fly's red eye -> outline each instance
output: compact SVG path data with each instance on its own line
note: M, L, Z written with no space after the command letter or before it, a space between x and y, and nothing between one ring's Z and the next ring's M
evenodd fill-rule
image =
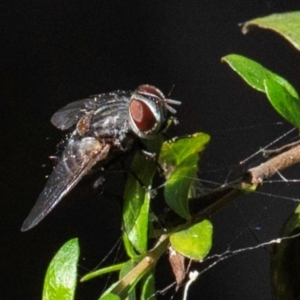
M141 101L137 100L132 100L130 106L130 112L131 116L139 130L143 131L144 132L151 130L155 126L156 120L152 112L149 108L148 105Z

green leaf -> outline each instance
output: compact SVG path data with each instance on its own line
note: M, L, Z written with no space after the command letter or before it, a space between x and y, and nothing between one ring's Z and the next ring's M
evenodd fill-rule
M245 35L251 28L256 26L260 28L273 30L274 31L281 35L287 40L298 50L300 50L300 11L292 12L285 13L275 14L265 17L254 19L245 23L242 28L242 31Z
M125 263L124 262L119 264L114 265L99 269L99 270L94 271L87 274L81 278L80 282L84 282L99 276L109 273L121 270L123 267Z
M54 257L48 267L44 283L43 296L43 300L69 300L74 299L75 290L76 286L77 274L77 267L79 255L79 250L78 239L76 238L66 242L63 246Z
M232 69L240 75L245 82L258 91L265 92L265 88L264 84L265 80L275 81L284 86L287 91L294 97L298 99L299 98L297 92L293 86L285 79L267 69L260 64L250 59L240 55L236 54L231 54L222 58L222 62L226 62Z
M148 194L140 187L140 183L136 181L134 177L130 176L127 181L127 187L130 186L132 195L131 193L130 199L125 192L125 199L129 200L125 202L123 215L124 219L124 235L126 235L128 239L133 246L139 253L143 253L147 250L148 230L148 216L149 212L150 198ZM132 183L136 186L130 185Z
M193 154L202 152L205 148L210 139L210 136L204 133L194 133L196 134L180 137L178 137L163 143L159 158L159 163L164 170L167 179L176 167L188 157Z
M166 202L170 207L174 211L183 218L190 219L189 207L188 200L189 190L193 181L197 174L199 155L204 149L210 138L207 134L202 133L198 133L193 135L174 139L170 141L164 142L160 155L159 162L165 173L167 179L164 192Z
M123 221L124 219L124 233L133 246L139 253L143 253L147 250L148 232L149 207L150 201L150 193L146 191L145 187L150 187L157 167L155 161L148 158L140 152L137 152L133 160L131 167L131 172L136 176L130 175L126 183L124 198ZM162 143L162 137L157 135L157 138L148 142L147 149L153 153L158 153ZM135 178L139 178L139 181Z
M222 61L224 61L248 83L252 87L257 90L266 93L266 94L272 105L280 115L295 126L299 128L300 122L300 102L298 94L294 88L288 81L276 74L268 70L258 63L245 57L235 54L231 54L222 58Z
M281 241L281 243L275 246L271 258L271 275L273 287L273 290L278 300L291 300L299 298L300 292L300 280L299 276L300 262L299 264L300 259L299 254L300 245L299 236L298 238L288 239ZM289 219L285 225L282 232L281 236L285 237L294 235L300 233L300 204L293 215Z
M209 220L205 220L192 226L187 229L183 230L173 233L170 237L170 241L172 246L174 250L189 258L196 260L203 260L210 250L212 245L212 240L213 228L212 224Z
M272 105L279 114L296 127L300 127L300 100L292 96L289 92L284 86L275 81L269 80L265 80L264 85L265 83L265 89L267 96L270 101Z
M157 298L154 296L156 292L155 285L154 276L153 272L152 272L147 275L147 277L143 280L142 285L141 296L140 300L145 300L149 299L154 300Z
M129 239L128 235L127 235L126 231L123 231L122 237L123 241L123 245L125 249L127 256L131 258L134 258L139 255L136 252L134 247L133 246L133 245Z
M169 178L166 183L164 193L166 202L171 209L175 211L178 215L187 220L191 218L189 211L189 203L188 196L190 187L193 180L197 175L198 161L198 154L193 154L187 158L180 164L176 168L171 174Z
M104 300L121 300L121 299L118 295L112 294L107 294L99 299Z

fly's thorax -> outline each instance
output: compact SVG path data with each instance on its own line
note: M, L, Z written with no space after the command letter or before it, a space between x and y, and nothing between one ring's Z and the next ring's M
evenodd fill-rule
M91 128L90 132L93 136L101 138L109 137L113 139L121 139L128 133L130 129L128 119L128 98L123 98L121 99L117 99L106 104L106 106L101 107L101 111L97 110L94 114L92 118L91 124Z

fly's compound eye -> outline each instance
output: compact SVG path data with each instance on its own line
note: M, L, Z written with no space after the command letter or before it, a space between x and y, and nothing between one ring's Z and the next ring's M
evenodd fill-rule
M176 110L171 107L170 104L178 105L181 103L175 100L167 99L165 97L161 91L155 87L150 85L140 85L133 93L130 99L129 106L129 119L130 125L134 133L141 138L146 139L150 139L157 133L161 130L167 118L168 112L172 113L176 113Z
M130 104L130 114L133 121L136 126L140 131L147 132L153 129L156 125L156 121L155 117L150 108L147 104L141 101L133 98Z

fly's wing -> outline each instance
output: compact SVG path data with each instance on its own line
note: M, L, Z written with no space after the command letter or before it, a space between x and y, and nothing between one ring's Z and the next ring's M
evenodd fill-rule
M79 120L83 115L96 109L96 102L92 100L94 99L88 98L87 99L79 100L71 103L67 105L59 110L52 116L51 120L52 124L58 128L59 129L64 130L68 129L77 123Z
M39 196L37 201L22 226L21 231L27 231L39 223L45 216L49 214L52 210L59 202L80 180L98 161L103 161L107 158L111 146L108 144L104 144L92 137L87 137L79 140L70 139L60 161L50 176L43 191Z
M81 117L85 114L93 113L107 102L111 101L111 100L120 98L125 97L129 99L131 92L123 91L119 90L114 92L96 95L91 97L73 102L67 105L60 109L52 116L51 121L53 125L59 129L64 130L68 129L77 123Z

